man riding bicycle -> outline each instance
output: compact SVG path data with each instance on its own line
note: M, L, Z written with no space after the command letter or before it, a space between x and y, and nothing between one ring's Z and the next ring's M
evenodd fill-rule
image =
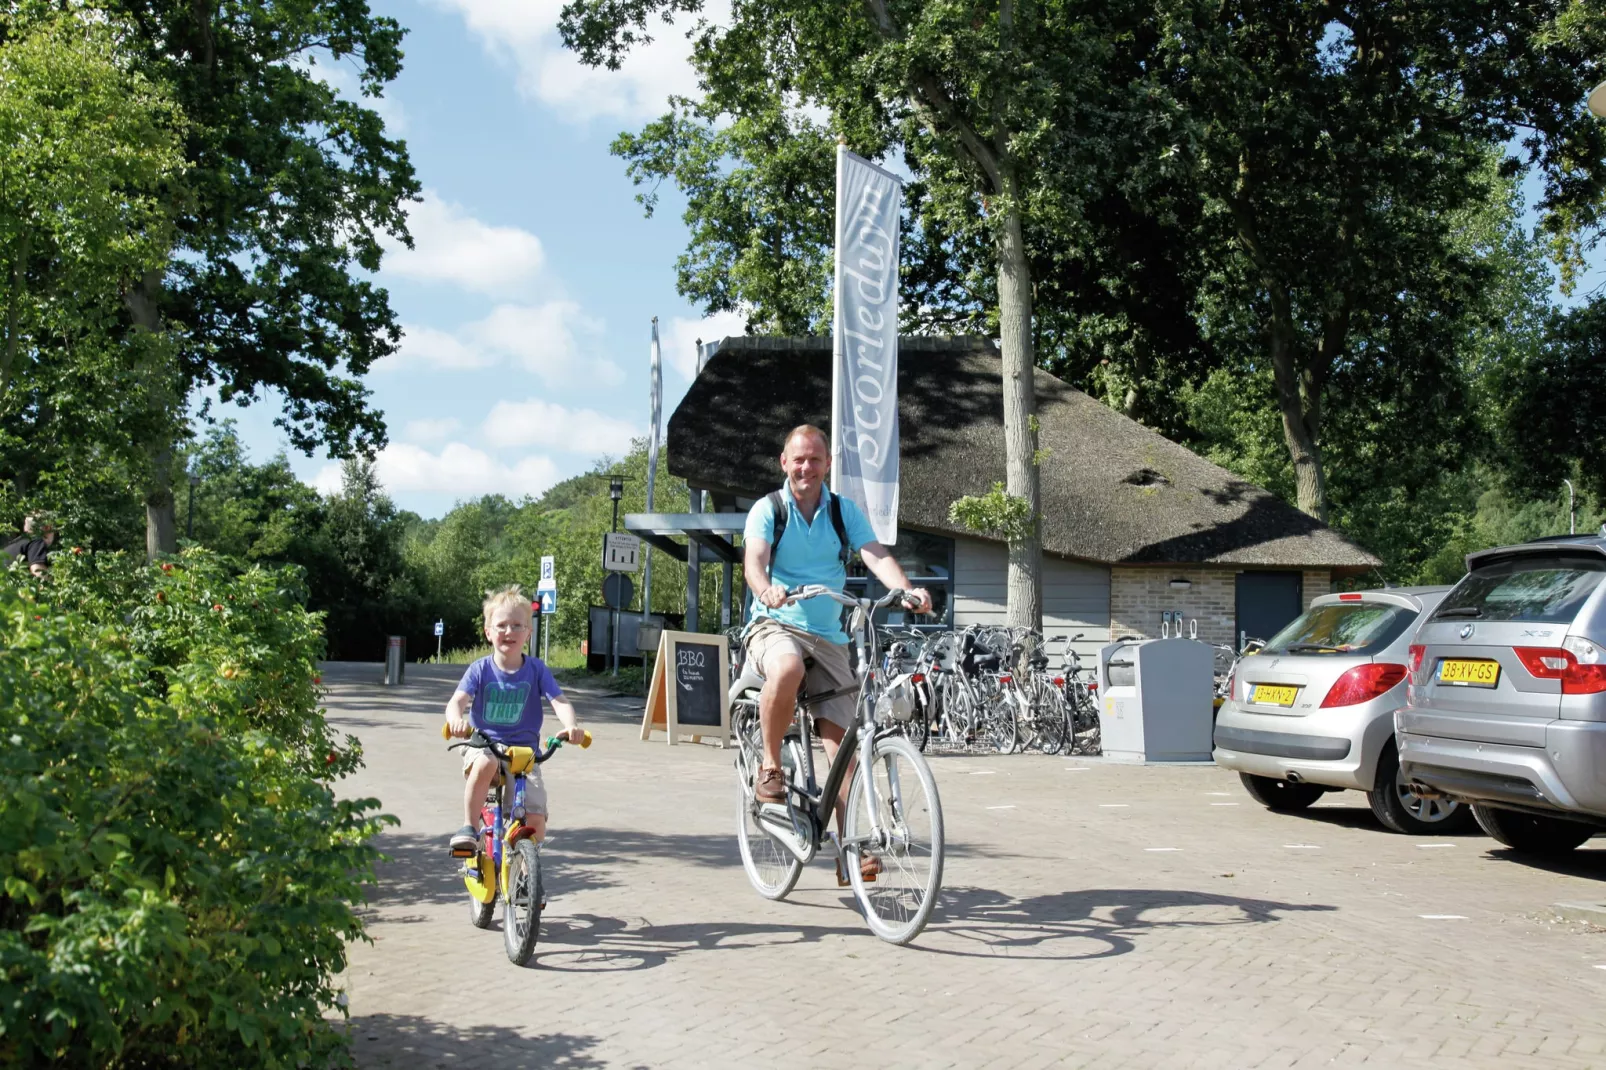
M781 489L756 502L748 514L744 532L744 576L755 597L745 641L748 662L765 680L759 708L764 752L754 787L759 802L785 802L786 783L780 760L781 744L793 717L798 692L806 677L810 693L818 694L855 685L839 605L825 598L789 604L786 589L803 584L821 584L841 593L845 587L847 562L856 549L869 570L889 589L908 589L907 575L885 546L876 541L870 524L856 503L832 494L824 485L830 466L829 444L823 430L804 424L789 432L779 462L787 480ZM829 763L854 720L856 696L850 692L812 708ZM908 590L916 612L931 612L931 599L926 589ZM845 806L848 778L844 778L838 822Z

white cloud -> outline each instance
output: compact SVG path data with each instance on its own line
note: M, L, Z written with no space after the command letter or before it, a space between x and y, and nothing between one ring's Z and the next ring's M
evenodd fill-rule
M407 326L397 358L377 365L382 370L418 365L440 370L484 368L510 362L541 377L548 384L581 382L608 387L623 382L624 374L615 362L595 355L596 341L604 331L601 322L586 314L575 301L556 299L537 305L500 304L486 316L449 332L429 327Z
M455 418L419 419L408 422L403 429L403 440L417 444L428 444L443 442L459 429L460 421Z
M410 203L407 210L409 231L415 244L411 250L388 238L384 242L386 253L381 272L421 281L450 283L471 291L499 297L529 291L545 264L544 248L536 235L517 227L489 225L473 217L460 206L440 198L435 192L425 189L422 201Z
M698 93L696 76L689 62L691 45L686 36L701 16L717 23L728 22L729 0L709 0L700 16L680 15L672 26L654 17L648 24L653 43L631 51L619 71L588 68L563 46L557 32L557 20L565 0L435 0L439 6L458 13L488 53L515 67L519 92L552 108L560 117L580 123L600 117L636 120L661 116L671 94L694 96Z
M401 345L394 358L379 365L381 371L403 363L445 370L459 370L485 368L496 362L494 356L468 343L454 334L427 326L404 325Z
M498 402L485 419L483 431L486 441L498 447L525 447L534 446L580 453L620 455L628 451L631 439L641 432L627 421L604 415L593 410L571 410L553 403L532 399L524 402Z
M664 360L688 381L696 377L697 339L707 343L717 341L726 337L745 334L747 320L744 314L737 312L721 312L701 320L674 318L660 337Z
M324 496L331 496L340 492L343 486L342 469L340 463L330 463L323 466L316 474L311 481L312 487Z
M451 442L436 453L410 443L391 443L378 454L375 465L379 480L387 494L410 493L444 493L463 499L494 493L515 497L540 494L558 481L558 468L549 458L542 456L525 457L510 466L482 451L459 442ZM323 494L337 493L341 486L340 465L332 463L323 467L313 479L313 485Z

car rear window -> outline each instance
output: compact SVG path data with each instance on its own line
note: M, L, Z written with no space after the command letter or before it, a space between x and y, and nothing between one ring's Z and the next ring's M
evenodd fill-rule
M1272 655L1318 656L1342 656L1371 655L1381 651L1396 639L1417 617L1417 611L1392 603L1362 603L1315 605L1276 635L1262 651Z
M1480 567L1469 574L1443 599L1434 616L1434 620L1532 621L1550 623L1570 623L1606 574L1606 559L1592 556L1564 557L1546 556L1502 560Z

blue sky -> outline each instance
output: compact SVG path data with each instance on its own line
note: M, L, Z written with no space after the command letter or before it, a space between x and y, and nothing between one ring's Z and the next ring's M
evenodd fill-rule
M406 141L426 197L409 215L416 248L387 254L380 278L407 333L401 353L378 364L366 379L390 429L391 443L377 461L381 478L397 504L427 516L440 516L457 501L496 491L517 499L585 469L604 453L618 454L647 427L650 320L658 315L665 356L665 414L672 410L688 383L696 339L741 332L736 316L706 321L674 291L674 261L686 242L678 202L668 195L654 219L645 219L620 161L607 152L612 137L662 113L668 93L693 89L681 32L669 31L619 73L587 71L562 49L554 30L559 0L377 0L373 8L407 26L405 70L376 108ZM284 447L272 398L244 410L214 410L237 419L244 442L259 461ZM289 452L298 476L325 490L339 485L337 465ZM355 91L354 69L320 65L319 72L342 91Z
M724 315L707 322L674 291L674 262L687 239L675 191L667 190L653 220L644 218L621 162L607 152L614 135L662 114L668 94L694 90L683 30L667 30L650 48L631 54L621 72L588 71L560 46L554 26L563 0L373 0L375 10L407 26L405 70L375 107L407 142L426 197L410 214L416 250L389 254L380 275L407 334L401 354L381 362L366 379L390 429L391 443L378 459L379 475L398 506L438 517L457 501L495 492L519 499L587 468L602 454L618 454L647 427L650 322L657 315L664 345L666 419L689 383L696 337L711 340L742 331L739 316ZM285 447L272 397L246 409L214 409L238 420L244 442L259 461ZM323 490L338 487L338 465L288 451L297 475ZM355 93L353 68L318 68L336 88ZM1604 284L1606 254L1597 254L1578 297Z

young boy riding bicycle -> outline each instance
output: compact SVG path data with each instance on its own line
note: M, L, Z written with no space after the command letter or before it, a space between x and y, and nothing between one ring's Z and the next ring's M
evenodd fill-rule
M571 703L566 700L546 664L522 651L531 634L533 619L530 600L514 585L489 593L482 605L485 635L493 652L470 665L444 711L450 735L464 739L476 730L501 745L540 748L544 697L566 729L559 737L578 745L584 738ZM452 849L473 848L477 841L480 808L499 766L496 757L482 749L463 749L465 825L451 838ZM544 839L547 825L547 796L538 764L526 774L525 821L537 843Z

